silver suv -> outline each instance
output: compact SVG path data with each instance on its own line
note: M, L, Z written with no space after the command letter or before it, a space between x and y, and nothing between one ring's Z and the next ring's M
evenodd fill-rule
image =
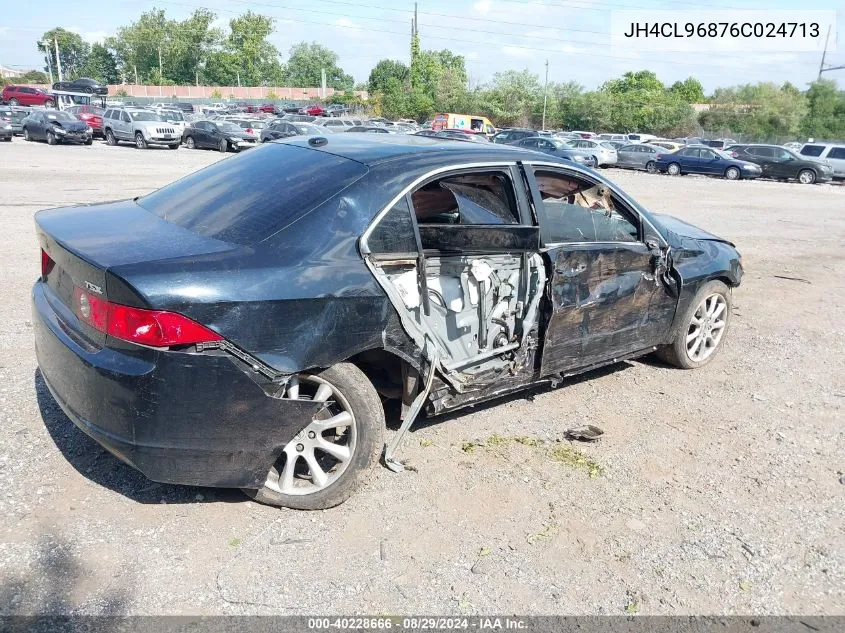
M139 108L108 108L103 115L103 131L106 141L110 145L116 145L121 141L132 142L140 149L144 149L151 145L165 145L172 149L178 149L181 143L181 136L173 125L163 120L159 114L153 111Z
M799 153L803 156L811 157L829 164L833 170L833 178L837 180L845 179L845 142L808 142L802 146Z

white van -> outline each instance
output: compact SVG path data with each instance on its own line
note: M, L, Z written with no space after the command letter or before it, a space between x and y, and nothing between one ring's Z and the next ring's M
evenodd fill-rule
M835 143L824 142L812 143L808 142L802 146L799 153L804 156L811 157L828 163L833 169L833 178L839 180L845 180L845 142Z

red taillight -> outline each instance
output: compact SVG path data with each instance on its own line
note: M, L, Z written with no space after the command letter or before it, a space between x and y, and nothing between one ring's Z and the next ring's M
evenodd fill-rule
M155 347L165 347L224 340L219 334L180 314L171 312L142 309L113 303L74 287L74 310L79 318L95 329L115 338L134 343Z
M254 133L252 128L248 128L244 131L249 134L253 134Z
M41 272L42 278L46 278L47 275L54 269L55 263L49 256L43 248L41 250Z
M663 157L663 155L661 154L656 154L655 157L656 160L661 160Z

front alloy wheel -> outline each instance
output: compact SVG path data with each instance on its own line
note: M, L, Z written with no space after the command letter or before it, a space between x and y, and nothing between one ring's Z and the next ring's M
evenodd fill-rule
M269 472L262 489L244 491L258 501L272 505L309 510L329 508L342 503L360 486L364 473L375 465L383 447L384 412L376 391L362 371L352 364L341 363L318 373L293 376L288 383L282 400L303 400L324 403L310 422L285 445Z
M218 146L218 150L223 153L225 153L228 151L228 147L229 145L226 139L221 139Z
M803 184L813 184L816 180L816 176L815 172L809 169L805 169L800 172L798 176L799 182Z
M135 144L138 149L147 149L147 143L142 133L138 131L135 136Z
M672 344L660 350L659 355L666 361L681 368L688 369L701 367L710 361L718 350L726 334L731 314L731 289L720 281L710 281L702 286L691 303L683 319Z
M729 180L737 180L740 178L741 174L739 169L735 167L729 167L725 173L725 178Z

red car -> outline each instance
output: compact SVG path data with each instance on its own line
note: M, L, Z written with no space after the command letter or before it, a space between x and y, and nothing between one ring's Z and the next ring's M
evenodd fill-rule
M67 108L66 111L74 115L79 119L85 122L88 126L92 128L94 136L103 136L102 117L104 110L96 106L88 105L80 105Z
M12 85L8 85L3 88L0 98L1 101L10 105L38 106L55 107L55 97L48 93L38 89L27 86Z
M317 104L312 104L303 109L304 113L311 116L326 116L326 110L324 106Z
M267 103L260 106L259 111L265 113L276 114L276 105L271 103Z

